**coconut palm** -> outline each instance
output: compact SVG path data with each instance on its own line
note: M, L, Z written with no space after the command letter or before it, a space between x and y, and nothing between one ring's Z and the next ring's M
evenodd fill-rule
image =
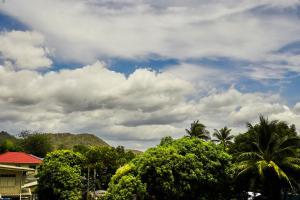
M196 137L201 139L208 140L210 139L209 132L210 131L206 130L206 126L203 124L199 123L199 120L195 121L191 124L191 125L190 129L186 129L186 133L187 133L189 137Z
M212 141L214 141L220 143L224 148L225 150L228 145L232 144L231 140L235 137L234 136L229 134L231 134L231 129L228 129L225 125L225 127L220 129L220 130L215 129L215 133L214 131L213 136L217 138Z
M256 136L254 141L249 141L252 149L246 152L241 152L237 158L239 171L238 177L241 176L253 175L257 184L262 184L261 193L269 200L279 200L283 189L295 189L298 185L296 178L300 176L300 160L299 155L297 152L300 145L300 141L299 137L286 135L281 137L276 133L278 121L270 121L262 116L260 116L260 121L258 125L252 126L249 122L248 127L250 132L251 130Z

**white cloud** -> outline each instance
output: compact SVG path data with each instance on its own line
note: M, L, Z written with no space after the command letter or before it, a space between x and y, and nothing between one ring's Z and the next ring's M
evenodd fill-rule
M299 102L295 104L294 108L294 112L298 114L300 114L300 102Z
M34 69L46 67L51 67L52 61L47 57L49 53L47 49L44 45L44 38L41 34L37 32L23 31L12 31L10 32L0 32L0 60L1 56L6 65L13 66L14 68L21 69L25 68L28 69Z
M112 71L103 63L97 63L76 69L62 70L58 72L50 72L43 74L39 72L26 70L15 71L0 66L0 107L1 111L0 118L0 128L10 131L17 132L24 129L37 130L49 132L87 132L94 133L114 144L128 145L128 147L144 149L158 142L161 137L168 135L179 137L185 134L183 129L189 127L189 123L197 119L207 125L210 130L227 125L232 128L235 134L245 129L245 122L252 122L256 120L259 114L269 115L273 119L283 119L293 123L300 123L300 116L297 111L298 106L290 110L282 101L279 95L256 93L243 93L232 87L227 90L221 91L217 89L198 95L195 90L197 82L190 80L185 80L168 71L159 73L145 69L138 69L127 77L123 74Z
M288 107L279 94L253 92L244 93L233 86L245 77L257 80L282 79L292 72L299 73L299 55L275 52L282 46L300 39L299 20L292 14L286 14L287 10L293 12L294 6L298 5L298 1L288 0L284 4L279 0L209 1L200 0L175 1L91 0L87 1L71 0L34 0L22 1L10 0L1 5L0 11L17 18L35 31L21 31L1 32L0 37L0 51L6 67L0 65L0 127L9 131L17 132L23 129L39 130L49 132L92 132L114 144L128 145L130 147L143 149L158 142L161 137L168 135L180 137L192 121L198 119L211 130L227 125L232 128L235 134L245 130L245 122L255 122L261 113L273 119L285 120L300 125L300 106L298 102L293 108ZM120 58L143 59L157 56L161 58L177 58L181 63L162 69L160 73L146 69L138 69L128 75L113 71L103 63L98 62L75 69L65 69L43 73L33 70L52 66L52 62L49 58L49 53L46 46L53 50L51 57L57 60L87 63L93 63L99 58L109 59ZM248 63L242 66L228 66L212 67L208 65L190 64L191 60L196 60L208 57L212 58L226 57L230 60L237 60Z
M200 93L205 93L214 91L215 88L217 88L222 85L231 85L238 81L239 77L241 76L235 73L236 72L231 72L229 77L228 72L226 69L220 68L216 68L208 66L196 64L194 64L184 63L184 62L177 65L175 65L169 66L162 70L164 72L173 76L190 82L194 84L197 89L197 94Z
M285 111L284 110L284 104L280 103L281 101L278 95L267 94L257 93L242 93L234 88L230 88L229 90L221 92L217 92L206 97L200 99L198 103L199 112L203 116L207 116L205 120L209 126L213 128L227 125L230 126L237 127L244 126L246 122L251 122L258 118L258 114L268 115Z
M156 1L89 1L68 0L64 1L55 0L51 1L42 0L19 1L11 0L5 2L0 9L4 12L17 18L34 29L40 31L46 36L49 46L56 49L56 57L64 59L86 63L93 62L98 58L105 58L118 57L139 59L153 55L183 59L212 56L229 57L236 59L256 60L264 60L270 53L287 43L300 39L299 35L300 29L297 25L299 21L295 15L271 15L268 9L280 10L286 8L293 8L298 2L294 0L288 0L283 4L279 1L266 0L262 1L205 1ZM252 11L258 7L262 7L260 12Z
M33 129L47 131L94 131L107 137L115 138L114 133L119 134L120 139L127 138L131 140L138 139L150 140L160 138L162 133L169 134L167 130L173 130L177 129L168 124L176 123L186 119L188 114L191 110L190 106L186 105L186 96L193 92L193 86L189 82L176 78L164 73L158 73L144 69L138 69L128 77L123 74L109 70L103 63L98 62L93 65L71 70L63 70L59 72L49 72L43 75L38 72L25 70L15 71L2 67L0 69L0 107L3 112L0 116L2 127L16 131L16 129ZM110 131L108 135L104 134L106 131ZM138 130L143 132L138 133ZM153 134L150 133L152 129Z

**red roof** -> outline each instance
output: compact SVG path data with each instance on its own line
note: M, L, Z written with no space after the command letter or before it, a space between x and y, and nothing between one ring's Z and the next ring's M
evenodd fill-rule
M38 164L42 163L42 159L39 158L33 155L27 154L23 152L7 152L0 155L0 163L6 163L23 164Z

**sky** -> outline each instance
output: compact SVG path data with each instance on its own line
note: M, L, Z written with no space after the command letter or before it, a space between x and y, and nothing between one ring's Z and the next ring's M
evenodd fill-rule
M16 134L23 130L53 132L93 133L112 145L122 145L128 148L144 150L159 143L163 136L181 137L193 121L197 120L206 125L211 132L226 126L230 127L235 135L245 131L247 122L256 123L260 113L272 120L281 120L295 125L300 131L300 0L168 0L25 0L1 0L0 8L0 129Z

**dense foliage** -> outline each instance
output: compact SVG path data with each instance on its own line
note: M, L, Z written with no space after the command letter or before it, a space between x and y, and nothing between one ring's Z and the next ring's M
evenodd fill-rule
M8 133L4 131L0 131L0 153L3 153L9 151L20 151L21 149L20 145L18 145L18 142L16 138L12 136Z
M96 189L107 189L108 185L109 182L111 178L115 173L117 169L134 158L136 156L130 151L126 152L124 148L120 146L116 148L105 146L101 146L103 147L92 147L88 150L85 152L86 162L85 168L89 167L90 171L95 171L95 172L96 180L95 185ZM86 171L87 173L87 168Z
M47 200L59 199L62 200L76 200L81 199L82 184L81 175L81 168L84 161L84 157L80 153L76 153L72 151L68 150L58 150L48 154L44 160L43 164L39 167L38 172L39 184L37 190L40 199Z
M6 132L2 131L1 133L0 131L0 152L5 153L3 152L12 151L23 151L30 154L43 158L47 153L52 151L53 149L52 145L49 139L48 135L34 132L35 133L31 133L28 131L23 131L19 134L19 138L16 138Z
M165 145L161 145L154 148L150 149L140 156L135 159L127 166L121 168L113 178L109 185L107 199L132 199L135 195L142 199L218 199L226 199L229 194L231 189L229 185L233 177L233 172L231 169L231 156L225 152L219 147L211 142L206 142L198 138L185 138L174 141ZM132 197L128 198L129 193ZM134 184L131 181L135 179Z
M298 189L299 190L300 164L299 154L298 150L300 146L300 138L296 136L294 125L289 127L286 123L278 121L269 121L261 116L259 124L255 125L248 124L249 129L248 132L238 138L241 144L236 143L235 145L242 145L240 148L236 158L238 166L238 178L241 178L241 182L245 182L252 183L252 185L245 185L247 190L257 191L263 194L268 199L276 200L276 199L280 200L283 191L290 191L294 192ZM244 136L248 140L241 140Z
M186 129L187 136L175 140L170 136L162 138L159 145L137 156L131 151L127 151L121 146L115 148L108 146L91 146L80 143L73 146L73 150L59 150L52 152L52 148L49 144L47 135L35 133L23 132L18 139L5 132L0 132L0 151L24 151L42 157L47 154L38 171L39 183L37 190L40 199L46 200L50 199L75 200L88 197L96 190L108 190L105 196L107 200L124 200L128 199L147 200L187 199L192 200L245 200L249 199L248 192L261 193L260 199L271 200L288 199L285 197L300 193L300 139L295 126L281 121L270 121L261 115L258 123L254 125L248 123L246 132L233 137L229 128L225 127L213 132L213 138L210 140L210 134L205 125L196 120L192 123L190 129Z
M125 151L124 147L119 147L115 148L111 147L87 147L79 146L78 149L83 151L83 154L69 150L58 150L48 153L38 171L39 185L37 190L40 199L46 200L50 199L71 200L81 199L82 196L86 196L88 191L92 191L102 189L106 189L109 181L119 167L130 161L135 155L130 151Z
M42 158L46 156L46 154L52 151L53 149L53 147L50 141L50 140L49 136L45 134L35 133L30 133L24 132L20 134L21 138L19 141L22 148L25 152L29 153Z

